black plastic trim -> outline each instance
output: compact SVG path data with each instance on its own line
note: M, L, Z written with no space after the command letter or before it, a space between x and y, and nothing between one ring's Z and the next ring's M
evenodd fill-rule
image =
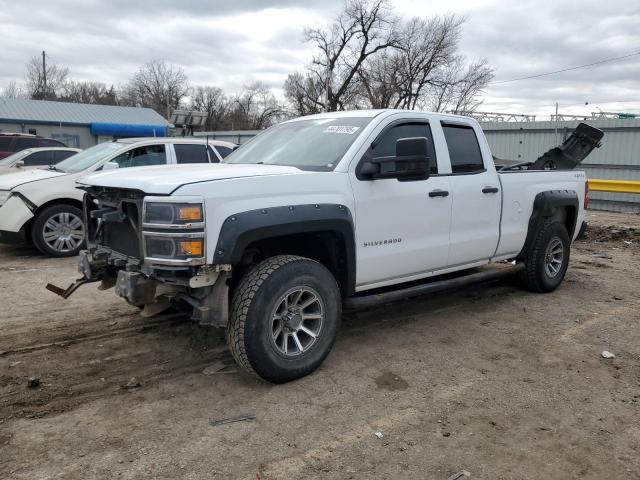
M346 206L337 204L307 204L285 206L246 211L228 217L223 223L214 254L214 264L238 264L241 260L245 250L250 244L259 240L295 234L315 232L335 232L341 236L346 250L347 262L347 276L346 295L355 293L355 280L356 260L354 226L353 218L350 211Z
M535 198L532 214L529 221L527 237L522 251L519 256L522 256L532 241L541 222L554 214L557 208L570 207L574 208L573 224L571 226L568 237L572 240L576 227L579 205L579 201L577 193L572 190L553 190L538 193Z

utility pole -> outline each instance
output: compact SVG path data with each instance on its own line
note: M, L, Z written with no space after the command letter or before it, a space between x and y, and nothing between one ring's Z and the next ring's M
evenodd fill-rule
M43 99L47 100L47 89L46 68L46 54L44 50L42 52L42 58L43 78Z
M557 144L558 138L558 102L556 102L555 105L555 140Z

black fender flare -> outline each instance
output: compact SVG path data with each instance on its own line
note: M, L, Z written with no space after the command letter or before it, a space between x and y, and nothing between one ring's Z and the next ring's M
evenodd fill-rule
M347 264L346 281L346 293L350 296L355 290L356 261L354 221L349 208L340 204L302 204L259 209L242 212L227 217L222 225L213 257L213 264L237 264L241 261L243 254L248 246L256 241L283 236L303 233L324 232L337 233L344 243Z
M567 229L569 234L569 238L572 240L576 227L579 205L579 199L577 193L573 190L552 190L538 193L534 200L533 210L529 221L527 234L524 246L518 257L522 257L525 252L532 241L539 226L545 219L553 216L559 209L569 207L572 211L572 217L568 217L569 224Z

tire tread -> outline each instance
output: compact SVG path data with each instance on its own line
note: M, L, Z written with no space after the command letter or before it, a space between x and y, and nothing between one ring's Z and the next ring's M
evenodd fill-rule
M278 255L267 259L257 265L243 277L233 296L229 322L226 331L226 339L234 360L244 371L256 377L261 378L251 365L246 352L244 335L248 311L255 294L265 281L278 269L292 262L309 260L303 257L292 255Z

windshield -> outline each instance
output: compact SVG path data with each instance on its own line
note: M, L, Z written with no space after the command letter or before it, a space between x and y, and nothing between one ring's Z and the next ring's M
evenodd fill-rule
M23 150L23 151L18 152L8 156L1 160L0 161L0 166L9 166L13 165L16 161L21 159L23 157L28 153L31 151L27 151Z
M56 164L54 169L69 173L76 173L87 169L94 165L116 151L126 146L121 143L115 142L106 142L87 149L70 157L63 161Z
M332 171L344 154L371 119L366 117L340 117L338 118L323 118L304 120L281 124L269 129L229 155L223 162L234 164L265 164L297 167L303 170L324 171Z

